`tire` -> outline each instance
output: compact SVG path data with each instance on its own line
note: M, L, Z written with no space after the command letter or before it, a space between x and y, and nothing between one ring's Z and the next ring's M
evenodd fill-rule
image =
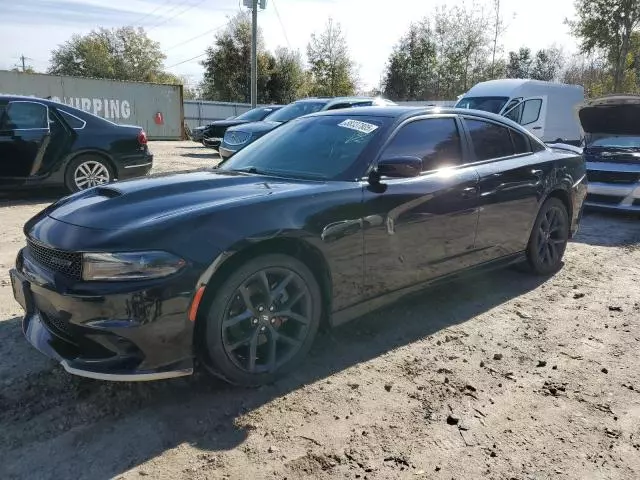
M545 201L540 209L532 230L526 251L527 261L530 271L538 275L549 275L558 271L562 265L562 258L565 251L569 235L569 219L567 210L563 202L556 198L550 198Z
M94 186L108 183L114 180L114 175L113 170L108 161L101 157L94 155L82 155L72 160L68 165L65 172L65 187L72 193L74 193Z
M253 387L271 383L298 366L311 348L319 326L322 312L322 299L319 284L311 272L300 260L281 254L269 254L252 259L233 272L217 290L204 316L204 334L198 349L200 360L214 374L235 385Z

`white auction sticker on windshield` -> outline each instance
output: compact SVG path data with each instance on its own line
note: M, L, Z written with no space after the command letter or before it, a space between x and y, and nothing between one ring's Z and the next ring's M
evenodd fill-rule
M373 124L356 120L351 119L347 119L337 125L342 127L347 128L363 133L367 134L372 132L376 130L379 126Z

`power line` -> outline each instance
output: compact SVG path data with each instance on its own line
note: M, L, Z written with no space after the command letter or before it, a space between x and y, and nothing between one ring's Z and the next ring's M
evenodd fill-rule
M291 45L288 38L286 31L286 30L279 14L279 13L275 0L271 0L277 17L283 32L286 41L289 48L290 49L291 49Z
M166 0L149 12L137 18L131 25L134 26L141 20L143 19L147 19L153 14L164 6L170 3L171 3L172 0Z
M185 8L179 11L170 17L169 17L162 21L152 26L151 26L150 30L152 30L168 22L168 21L181 15L185 12L193 8L198 6L204 2L204 0L200 0L196 2L197 3L187 5Z
M225 24L211 29L198 35L184 41L171 46L164 50L166 51L170 50L174 48L185 44L202 37L215 31L219 30L227 25Z
M207 55L207 52L206 52L199 55L193 57L174 64L164 68L168 69L171 68L189 62L193 60L204 56Z

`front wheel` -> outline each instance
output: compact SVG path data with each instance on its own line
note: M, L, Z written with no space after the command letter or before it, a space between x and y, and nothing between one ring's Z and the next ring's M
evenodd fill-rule
M564 252L568 241L569 233L569 220L567 210L563 202L556 198L550 198L544 202L537 216L530 238L526 252L528 263L534 274L547 275L554 273L560 269Z
M215 374L236 385L255 386L270 383L299 365L310 349L319 327L322 306L320 288L313 274L301 261L285 255L271 254L251 259L230 275L218 290L207 312L205 322L205 341L202 349L203 363Z

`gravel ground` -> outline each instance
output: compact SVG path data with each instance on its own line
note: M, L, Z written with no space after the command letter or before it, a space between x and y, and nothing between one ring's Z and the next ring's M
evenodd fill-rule
M15 195L0 202L0 429L0 478L58 479L63 478L261 479L336 478L386 479L407 478L452 479L640 479L640 287L640 218L592 213L585 215L579 235L568 247L562 271L548 279L533 278L513 269L434 288L320 336L308 361L294 375L274 385L255 390L233 388L198 374L190 378L143 384L104 383L70 376L29 346L20 334L20 307L13 301L7 271L23 241L23 222L54 199L55 193ZM204 168L218 158L192 142L153 142L151 147L156 155L155 172Z

